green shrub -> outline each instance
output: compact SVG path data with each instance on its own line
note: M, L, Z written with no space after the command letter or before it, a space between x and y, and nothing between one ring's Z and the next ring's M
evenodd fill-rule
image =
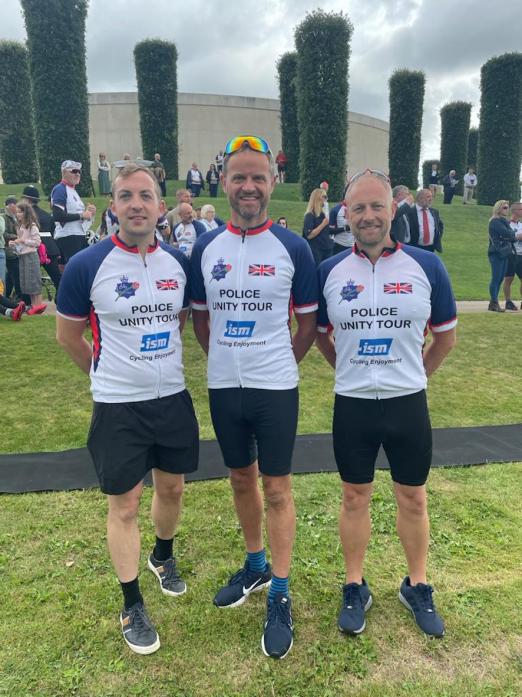
M468 167L473 167L477 172L478 148L478 142L479 132L478 128L470 128L468 135L468 150L467 163Z
M87 85L85 59L85 23L87 11L87 0L21 0L25 21L35 119L35 126L40 176L43 191L47 194L60 179L60 165L63 160L70 159L81 162L83 175L78 190L80 194L89 194L93 192L90 170Z
M425 74L421 71L413 71L402 69L394 72L389 81L390 123L388 161L390 179L393 186L401 184L416 190L418 183L418 175L420 156L423 104L425 88Z
M38 180L38 172L36 158L33 118L27 52L25 46L20 43L12 41L0 41L0 158L3 180L7 185Z
M343 193L345 177L347 132L349 42L353 28L346 14L317 10L308 14L295 31L295 41L298 57L297 79L298 111L300 142L300 173L302 196L306 200L312 191L325 179L330 183L330 200L340 199Z
M468 159L467 154L471 107L470 103L457 101L446 104L441 110L441 169L443 177L452 169L456 169L458 183L454 192L461 195L463 191L463 177L467 170Z
M155 153L159 151L168 179L178 179L178 124L177 101L177 50L173 43L155 39L150 39L138 43L134 50L134 56L137 80L141 138L144 158L153 160Z
M279 87L282 143L282 148L288 159L285 182L294 183L299 182L299 132L297 110L297 52L287 52L281 56L277 63Z
M424 188L428 188L430 181L430 176L432 169L432 165L436 164L437 165L440 178L441 178L440 161L435 159L428 160L424 160L422 164L422 184Z
M520 170L522 158L522 53L508 53L485 62L481 70L481 99L478 156L478 203L483 204L494 204L499 199L520 200Z

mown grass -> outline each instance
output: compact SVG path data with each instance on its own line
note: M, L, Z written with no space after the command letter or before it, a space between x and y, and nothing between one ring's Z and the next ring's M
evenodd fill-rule
M522 581L520 577L522 510L518 502L522 463L474 468L435 470L429 481L432 528L430 576L437 589L437 604L446 621L447 635L443 641L430 641L418 632L396 594L406 567L394 528L394 505L388 474L378 473L372 513L374 531L368 555L366 574L375 596L365 633L355 640L339 635L336 626L342 580L342 559L336 523L341 488L336 474L294 476L298 528L291 582L296 629L294 649L283 662L267 660L259 647L264 615L264 595L253 596L244 607L224 612L211 605L214 592L242 561L242 542L226 480L187 485L184 512L176 543L180 567L188 585L188 594L176 600L162 596L150 572L141 573L142 590L161 637L162 649L151 657L138 657L126 649L119 633L120 593L105 548L105 498L97 491L2 496L0 532L0 592L2 599L0 657L0 694L10 697L80 695L87 697L171 694L195 697L206 695L220 697L268 695L326 697L342 695L451 697L518 696L522 688ZM143 563L154 540L148 512L152 491L146 490L142 503Z
M45 450L51 451L83 446L91 414L91 401L88 378L78 370L54 341L55 319L49 315L25 319L19 323L3 321L1 325L3 344L6 348L0 357L4 425L0 439L0 452L27 452ZM489 314L463 314L459 320L457 346L430 381L429 396L433 426L438 427L516 423L520 421L520 380L513 365L513 351L522 328L520 315ZM299 433L329 432L331 428L333 372L314 346L300 366L301 379ZM215 438L209 415L206 382L206 358L196 342L190 320L183 336L185 373L199 419L202 439Z
M445 225L445 231L443 241L444 251L442 258L450 273L456 296L459 300L488 299L488 287L490 275L490 269L487 257L488 235L488 220L491 214L490 207L474 205L463 206L461 197L455 197L452 204L444 206L442 202L442 195L438 197L434 205L439 209ZM297 184L276 184L269 210L270 215L275 221L281 216L286 216L291 229L301 234L306 205L300 198L300 190ZM206 196L201 196L195 205L201 206L209 202L214 204L219 217L227 220L229 208L220 188L218 199L211 199ZM169 181L167 185L168 194L166 201L168 206L175 206L174 190L185 186L183 181ZM0 203L9 194L20 195L24 185L0 185ZM91 199L98 208L96 222L108 203L108 199L101 197ZM515 291L514 297L519 298Z

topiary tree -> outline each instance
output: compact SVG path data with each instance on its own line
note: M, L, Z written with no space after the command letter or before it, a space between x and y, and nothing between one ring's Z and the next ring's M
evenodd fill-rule
M35 118L35 126L41 185L47 195L60 177L60 163L67 158L82 162L83 177L77 191L82 194L89 194L93 192L90 169L87 84L85 61L85 23L87 11L87 0L20 0L24 12Z
M168 178L178 179L178 125L177 102L177 50L173 43L155 39L149 39L136 44L134 51L134 56L137 80L141 138L144 157L148 159L154 159L154 154L159 151Z
M420 156L423 104L425 88L425 74L421 71L414 71L402 69L394 71L389 82L390 119L388 162L390 179L393 186L403 184L413 189L417 189Z
M522 157L522 53L509 53L490 59L481 68L481 102L478 153L478 189L477 196L479 204L494 204L498 199L520 200L520 172Z
M299 182L299 133L297 109L297 52L287 52L281 56L277 63L280 100L280 109L282 144L282 148L288 159L286 174L286 181L290 183Z
M456 101L447 104L440 110L441 118L441 173L444 177L452 169L456 170L458 182L455 190L456 194L463 195L463 177L467 170L468 159L467 154L471 107L470 103Z
M424 160L422 164L422 182L424 188L428 188L430 183L430 176L433 164L437 165L440 175L440 161L436 159L431 159L429 160Z
M12 41L0 41L0 158L3 181L8 184L37 181L38 175L35 147L34 129L27 52L26 48L20 43Z
M478 139L479 133L478 128L470 128L468 135L468 146L467 165L473 167L476 172L477 167L478 151Z
M302 195L306 200L313 189L326 179L330 185L330 199L335 200L341 198L344 188L347 133L348 78L349 42L353 28L347 16L342 13L328 13L319 9L307 15L295 31L295 41L298 57L297 79L298 111L300 142L300 178Z

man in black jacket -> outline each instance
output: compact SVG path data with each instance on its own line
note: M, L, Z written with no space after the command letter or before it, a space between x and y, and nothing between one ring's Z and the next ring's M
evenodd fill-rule
M410 237L409 223L407 213L413 203L413 197L408 187L404 185L397 185L392 190L393 199L397 204L397 208L391 224L391 236L394 241L405 243L409 243Z
M408 219L410 230L410 245L422 248L428 251L435 251L442 252L442 248L441 239L443 234L444 226L443 222L440 217L438 210L431 208L432 194L429 189L422 189L417 192L414 205L407 212Z
M446 176L444 176L442 180L444 195L443 204L451 204L458 182L456 178L456 170L452 169Z
M57 244L54 239L54 234L55 224L50 214L38 206L40 198L39 192L37 188L33 186L26 186L22 193L22 200L26 200L32 207L37 219L41 238L46 250L49 263L44 265L45 269L52 281L56 291L58 291L61 275L59 264L60 251Z

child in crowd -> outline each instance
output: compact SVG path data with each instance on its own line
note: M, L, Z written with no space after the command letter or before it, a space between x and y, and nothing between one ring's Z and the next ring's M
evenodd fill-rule
M0 314L14 321L19 321L22 317L22 315L25 309L25 302L21 301L17 303L11 300L2 294L0 292Z
M19 257L20 286L23 293L29 295L31 300L31 306L27 311L28 315L40 314L44 312L47 306L42 300L42 288L40 262L37 250L41 242L35 214L31 205L23 200L16 204L16 217L18 222L16 239L9 242L9 246L13 248Z

